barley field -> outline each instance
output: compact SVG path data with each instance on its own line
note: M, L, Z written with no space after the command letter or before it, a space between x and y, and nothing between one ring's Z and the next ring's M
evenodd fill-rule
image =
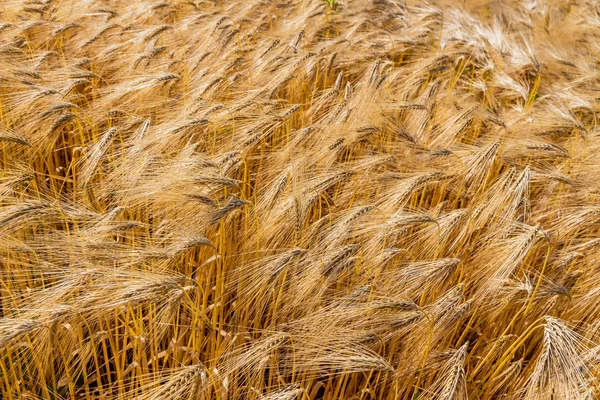
M600 3L593 0L405 1L399 0L0 0L0 399L278 400L593 399L600 397L600 110Z

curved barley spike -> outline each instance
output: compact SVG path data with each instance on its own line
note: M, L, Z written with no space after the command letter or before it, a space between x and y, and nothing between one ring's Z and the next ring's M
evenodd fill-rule
M24 146L31 146L31 143L26 139L22 137L14 135L1 135L0 138L0 142L16 143L17 144Z
M81 172L80 185L84 186L88 184L98 164L112 143L117 133L117 128L112 128L103 134L100 140L89 148L87 152L79 162L81 163Z
M251 204L250 202L245 200L239 199L232 199L224 206L215 211L210 222L214 224L218 222L224 218L232 212L246 205Z
M468 342L455 351L454 355L439 369L440 377L429 387L425 390L425 394L419 398L428 399L459 400L464 400L468 399L468 395L466 385L466 379L464 367L464 363L467 355Z
M281 389L268 392L260 397L261 400L292 400L296 399L305 392L299 385L293 384L294 385L289 385Z
M591 366L583 362L583 353L589 344L587 340L570 329L561 321L548 315L545 319L542 347L536 361L534 369L523 388L524 398L529 399L551 399L556 397L574 399L585 398L591 389L589 379L591 375Z

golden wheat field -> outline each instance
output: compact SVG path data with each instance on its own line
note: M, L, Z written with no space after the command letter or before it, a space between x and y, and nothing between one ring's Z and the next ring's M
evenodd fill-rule
M593 0L453 1L335 0L0 0L0 399L171 400L309 400L316 399L389 400L600 399L600 128L600 3Z

